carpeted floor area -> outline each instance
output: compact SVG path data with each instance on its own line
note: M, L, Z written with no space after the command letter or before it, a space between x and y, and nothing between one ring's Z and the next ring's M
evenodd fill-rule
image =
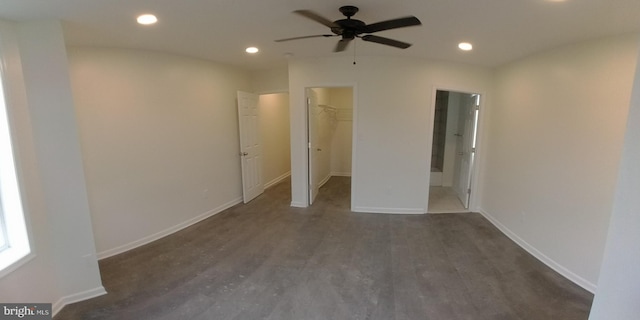
M396 215L353 213L349 211L350 178L334 177L322 189L315 204L309 208L290 208L290 181L276 185L248 204L238 205L186 229L137 249L100 261L100 268L107 295L66 306L54 319L297 319L433 319L452 320L459 319L558 320L587 319L593 295L559 275L525 252L478 214Z

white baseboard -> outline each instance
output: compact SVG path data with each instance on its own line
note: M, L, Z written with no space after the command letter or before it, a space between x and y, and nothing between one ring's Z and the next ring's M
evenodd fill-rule
M54 317L64 306L69 304L89 299L103 295L107 293L103 286L99 286L99 287L60 298L58 301L52 304L52 313Z
M331 177L331 175L327 175L322 181L320 181L318 189L319 188L320 188L325 184L328 182Z
M264 184L264 188L266 189L270 187L279 183L289 177L290 177L291 173L291 171L290 171Z
M352 211L356 212L367 213L374 213L395 214L425 214L426 210L419 208L391 208L369 207L361 207L357 206L352 208Z
M294 207L305 208L309 206L305 203L296 201L292 201L290 205L292 207Z
M237 198L207 212L171 227L151 235L144 237L140 239L118 247L102 251L96 254L98 259L102 259L116 255L149 243L169 235L192 225L212 216L225 210L237 204L242 202L242 198Z
M595 293L597 285L581 277L547 256L513 232L507 227L501 223L490 214L480 208L479 212L503 233L513 241L529 253L552 269L579 286L592 293Z
M351 177L351 172L331 172L331 176L336 176L347 177Z

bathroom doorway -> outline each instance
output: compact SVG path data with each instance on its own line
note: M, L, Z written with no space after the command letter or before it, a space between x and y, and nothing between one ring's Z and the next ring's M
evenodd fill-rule
M437 90L435 99L430 178L430 183L428 201L428 213L468 212L471 195L474 163L477 157L477 131L481 97L480 94L441 90Z

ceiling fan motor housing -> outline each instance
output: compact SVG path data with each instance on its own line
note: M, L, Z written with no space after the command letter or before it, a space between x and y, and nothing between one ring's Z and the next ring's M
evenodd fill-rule
M345 38L353 39L357 35L364 33L365 31L366 24L362 21L354 19L343 19L337 20L334 23L340 27L332 27L331 30L334 34L341 35Z

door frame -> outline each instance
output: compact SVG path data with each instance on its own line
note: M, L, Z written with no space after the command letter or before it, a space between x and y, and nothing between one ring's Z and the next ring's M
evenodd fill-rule
M315 200L315 198L319 192L319 188L314 184L319 182L314 179L316 173L314 165L317 158L314 158L314 154L317 154L314 149L318 147L312 140L312 133L317 140L317 123L312 126L316 119L312 119L311 107L313 106L318 107L317 95L313 89L315 88L306 88L305 91L307 122L307 141L308 145L307 152L307 164L308 168L307 172L308 182L308 205L311 206Z
M431 168L431 157L433 146L433 136L436 98L437 91L445 91L462 93L467 94L476 94L480 95L480 102L476 130L476 147L473 164L470 171L471 177L471 182L470 187L471 191L468 209L469 212L478 212L479 208L478 203L478 188L481 177L479 175L479 169L484 158L482 145L483 129L483 121L485 110L487 107L487 94L482 90L471 88L465 88L434 85L432 89L431 103L429 107L430 109L428 113L429 119L427 120L428 126L427 163L426 183L427 191L425 198L425 212L428 213L429 195Z
M350 194L351 192L351 211L353 211L354 205L354 200L353 196L355 192L355 183L353 183L356 172L356 159L357 141L356 137L357 129L357 87L355 83L339 84L332 83L334 84L328 84L308 85L304 87L304 91L302 105L303 106L305 119L304 118L305 141L304 163L305 181L304 187L305 201L305 207L310 206L310 182L309 149L308 145L310 137L309 136L309 114L307 90L317 88L352 88L352 94L352 143L351 178L352 180Z

